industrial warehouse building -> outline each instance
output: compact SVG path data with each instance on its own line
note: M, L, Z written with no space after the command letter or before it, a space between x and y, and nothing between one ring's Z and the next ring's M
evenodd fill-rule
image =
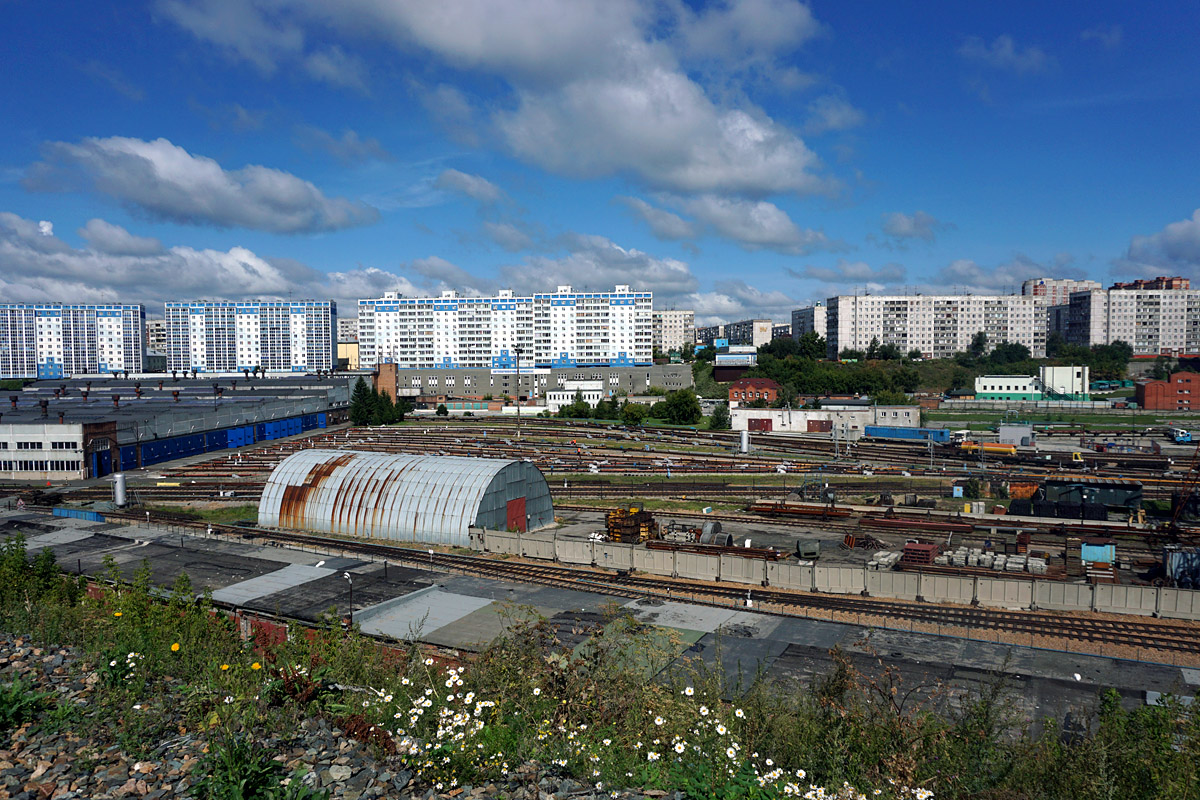
M263 381L230 380L218 381L161 380L41 381L9 395L0 410L0 480L57 481L102 477L114 472L291 436L340 422L348 413L351 379L304 376Z
M259 510L259 525L376 539L469 546L469 528L526 531L552 525L555 517L547 481L533 464L521 461L311 449L298 452L281 461L265 484Z

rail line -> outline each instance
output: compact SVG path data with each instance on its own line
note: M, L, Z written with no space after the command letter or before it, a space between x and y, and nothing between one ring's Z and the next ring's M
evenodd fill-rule
M1038 612L1018 612L788 591L632 575L585 568L441 553L394 546L271 530L212 525L214 533L286 544L318 546L420 566L427 564L447 570L497 579L600 590L628 597L678 597L726 607L749 594L759 603L774 606L769 612L792 617L813 610L879 618L908 620L913 623L971 630L991 630L1010 635L1074 640L1089 643L1195 655L1200 653L1200 628L1184 623L1176 624L1139 618L1128 621ZM171 520L175 523L204 528L204 523ZM127 515L131 521L141 521L140 515Z

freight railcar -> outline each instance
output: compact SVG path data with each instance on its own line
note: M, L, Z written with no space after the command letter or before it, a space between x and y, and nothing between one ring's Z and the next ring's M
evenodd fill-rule
M875 439L906 441L930 441L943 444L950 442L950 431L945 429L917 428L867 425L864 429L864 436Z

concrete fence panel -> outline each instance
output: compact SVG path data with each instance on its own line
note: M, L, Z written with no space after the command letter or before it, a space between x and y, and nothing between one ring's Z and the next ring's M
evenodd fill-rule
M490 552L516 554L519 552L519 537L517 534L497 531L485 531L484 539L485 551Z
M1097 584L1094 588L1097 611L1112 613L1151 615L1156 611L1157 589L1153 587L1129 586L1106 584Z
M1090 610L1093 602L1093 587L1089 585L1058 582L1059 581L1038 581L1036 584L1035 603L1039 609L1058 610Z
M865 582L867 591L871 596L913 600L919 595L921 578L920 574L904 572L878 571L871 570L866 572Z
M614 543L595 543L595 565L600 568L616 570L629 570L633 568L633 557L634 545Z
M959 576L921 573L921 579L920 596L930 602L945 602L961 604L970 604L974 597L974 579Z
M799 591L810 591L812 587L813 575L813 567L777 562L768 562L767 577L769 585L776 588Z
M864 590L864 570L856 568L815 566L815 582L817 591L842 594L857 594Z
M725 554L720 556L721 580L732 582L761 585L766 576L766 566L767 562L763 559L744 558L736 555Z
M582 564L589 565L593 563L593 542L575 539L565 539L561 538L557 540L555 550L558 561L567 564Z
M531 535L521 536L522 555L527 557L548 560L553 560L555 556L555 540L549 536Z
M1159 610L1160 616L1168 618L1200 620L1200 592L1189 590L1173 588L1160 588Z
M986 607L1013 609L1028 609L1032 603L1032 583L1027 580L979 578L978 583L978 599L980 604Z
M657 575L670 576L674 574L674 567L675 551L649 550L638 548L633 551L633 563L634 569Z
M709 581L718 580L720 567L720 557L694 553L678 552L676 556L676 569L678 577Z

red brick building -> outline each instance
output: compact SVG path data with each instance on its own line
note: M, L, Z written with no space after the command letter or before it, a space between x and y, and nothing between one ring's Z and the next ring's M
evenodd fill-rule
M768 403L776 402L781 387L771 379L753 378L744 378L733 382L729 389L729 403L747 404L759 400L764 400Z
M1137 383L1135 389L1135 399L1140 408L1151 410L1181 411L1200 410L1200 374L1189 372L1179 372L1171 375L1168 380L1150 380Z

